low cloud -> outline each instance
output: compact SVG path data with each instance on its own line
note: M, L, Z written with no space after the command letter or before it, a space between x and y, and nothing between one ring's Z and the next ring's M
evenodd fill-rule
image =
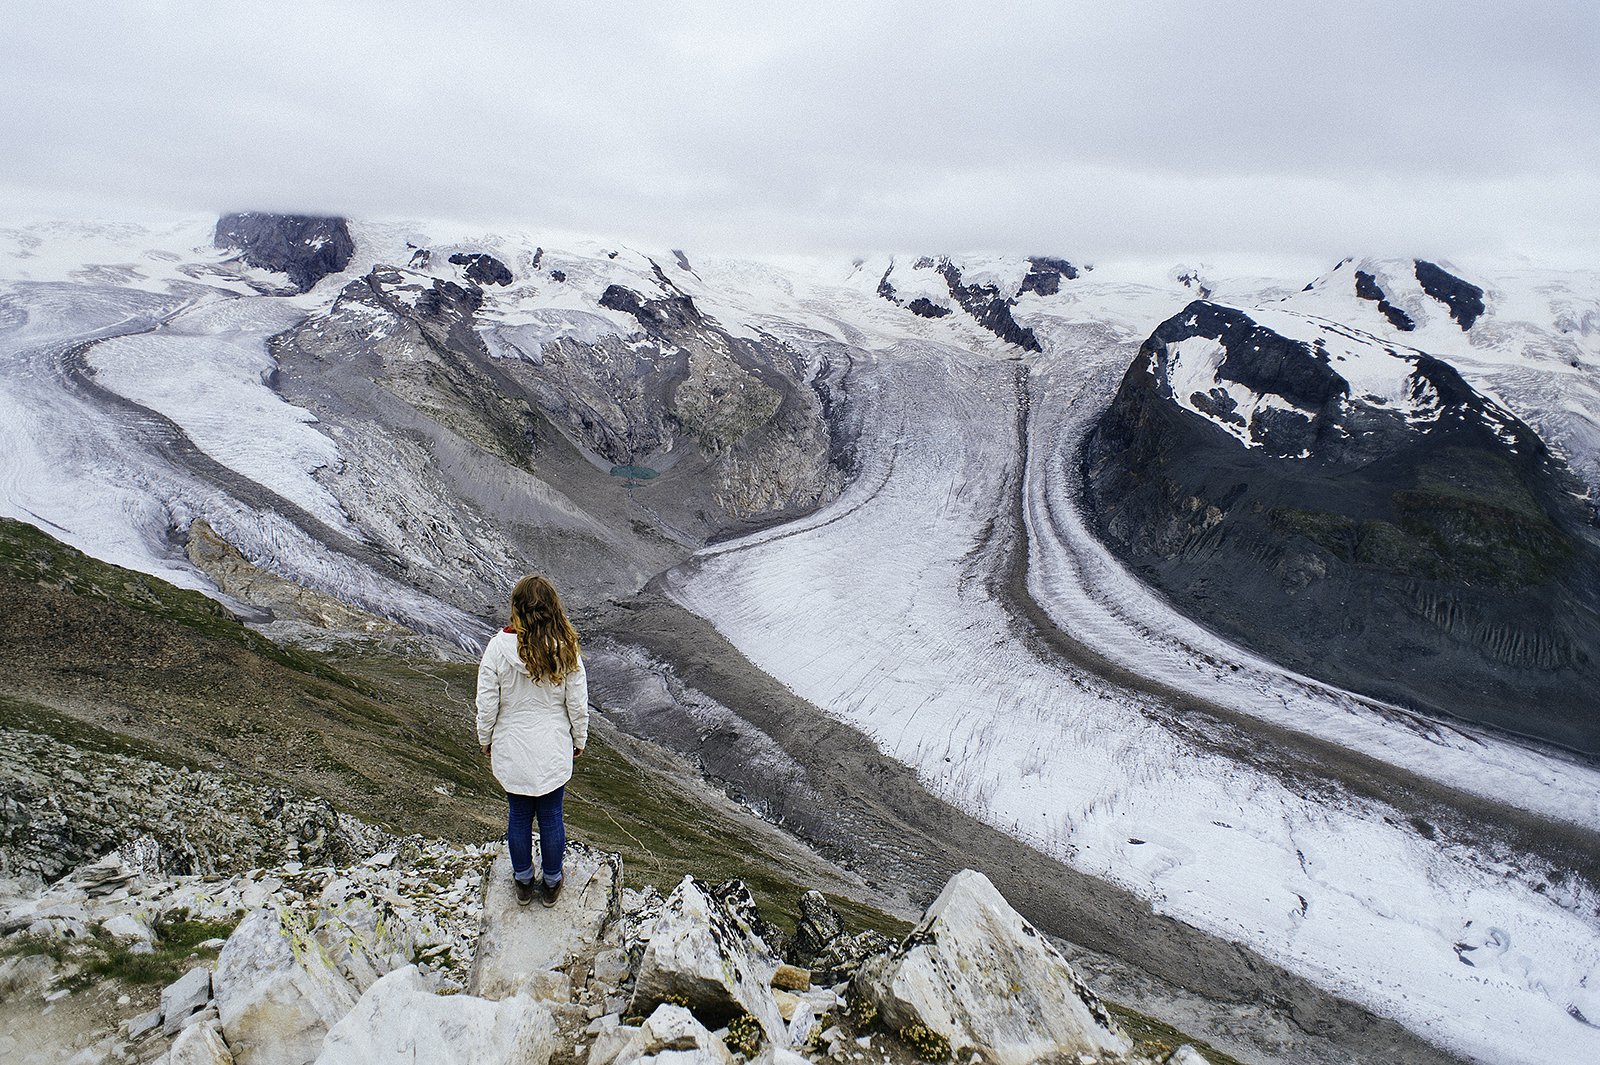
M453 5L394 3L119 4L14 11L0 50L0 192L15 212L190 212L252 207L548 226L730 251L1003 250L1105 257L1132 254L1525 254L1556 261L1593 261L1600 248L1600 102L1582 87L1600 65L1600 15L1591 5L1462 3L1422 11L1369 1L1328 5L1054 2L979 8L966 4L817 3L775 11L758 4Z

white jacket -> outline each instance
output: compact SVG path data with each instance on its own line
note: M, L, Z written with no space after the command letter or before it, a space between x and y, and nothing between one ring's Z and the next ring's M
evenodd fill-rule
M491 770L508 793L537 796L547 794L572 779L573 753L586 747L589 717L586 674L580 657L577 668L560 683L538 683L533 681L517 652L516 634L502 631L489 640L481 662L478 677L476 728L480 746L491 746Z

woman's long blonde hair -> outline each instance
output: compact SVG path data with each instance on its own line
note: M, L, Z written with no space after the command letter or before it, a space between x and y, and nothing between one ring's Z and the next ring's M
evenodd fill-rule
M559 683L570 673L577 669L580 647L578 635L566 616L556 589L547 578L537 575L523 577L514 587L511 598L511 623L517 638L518 654L532 679L537 682Z

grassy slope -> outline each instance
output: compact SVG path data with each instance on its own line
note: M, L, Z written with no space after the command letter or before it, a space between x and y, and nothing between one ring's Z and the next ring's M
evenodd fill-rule
M418 832L449 839L482 840L503 832L503 798L472 735L469 704L476 670L471 664L405 660L371 651L327 656L278 647L247 628L207 597L91 558L22 523L0 518L0 642L7 668L0 682L0 723L43 732L84 746L243 775L329 798L338 808L402 834ZM772 917L793 920L798 894L815 885L830 894L852 925L894 931L904 923L843 893L858 893L851 881L701 783L689 769L600 723L569 791L568 822L575 836L622 854L631 884L654 883L664 891L689 871L706 879L743 878Z

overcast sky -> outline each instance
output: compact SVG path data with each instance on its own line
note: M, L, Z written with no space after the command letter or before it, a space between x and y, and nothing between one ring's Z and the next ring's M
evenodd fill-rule
M8 4L0 52L0 216L50 212L100 217L262 208L564 229L722 251L1011 251L1091 259L1133 255L1509 254L1600 266L1600 4L1525 2L1001 2L580 2L146 3Z

